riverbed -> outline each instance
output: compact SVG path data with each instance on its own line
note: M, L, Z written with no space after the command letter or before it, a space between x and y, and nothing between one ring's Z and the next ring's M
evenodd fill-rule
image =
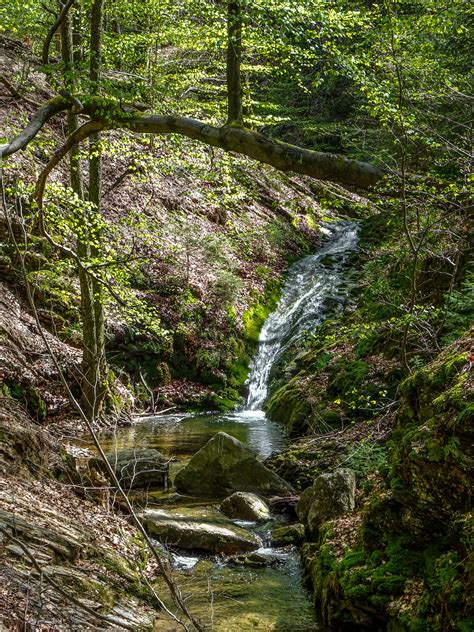
M102 436L101 441L106 452L127 448L156 448L169 460L171 483L177 473L201 447L218 432L224 431L251 447L262 459L284 448L288 440L284 427L271 421L263 411L271 371L285 350L344 304L348 293L346 266L348 258L357 246L357 224L348 222L332 224L317 252L304 258L290 267L279 303L262 328L258 350L249 373L248 396L240 410L226 413L191 414L181 413L151 417L138 421L131 426ZM298 551L295 547L269 548L269 534L271 527L289 517L277 516L265 524L235 522L256 533L261 540L261 547L257 552L272 562L271 566L260 568L236 567L223 558L194 551L170 550L178 582L187 598L187 605L210 629L225 632L252 630L308 632L318 629L310 595L304 586ZM133 495L135 501L150 508L158 507L191 512L193 516L206 515L218 509L219 503L214 500L178 496L172 486L168 491Z

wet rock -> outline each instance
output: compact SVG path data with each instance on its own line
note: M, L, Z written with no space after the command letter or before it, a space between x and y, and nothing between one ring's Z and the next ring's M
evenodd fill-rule
M316 478L312 486L303 491L297 507L298 518L308 527L308 532L312 535L316 534L321 524L326 521L353 510L355 506L356 473L349 469L339 469L332 473L323 474Z
M302 543L304 538L305 532L304 525L300 523L289 525L285 525L274 528L271 532L271 542L272 546L298 545Z
M199 515L199 513L182 513L160 510L146 510L141 516L145 528L150 535L166 545L187 549L205 550L214 553L221 553L231 555L240 552L251 551L259 548L261 542L257 537L245 529L236 525L224 517L214 519L212 515Z
M236 566L243 566L251 568L261 568L277 566L281 561L275 556L271 556L265 555L256 552L250 554L234 556L229 559L229 564Z
M223 501L220 508L223 513L230 518L235 519L254 521L264 521L270 519L270 511L267 505L255 494L243 492L236 492Z
M288 483L265 467L257 458L256 454L235 438L223 432L219 432L202 448L191 459L187 466L177 474L175 484L179 492L195 495L215 497L222 497L237 491L251 492L265 496L290 494L293 490Z
M120 450L106 455L108 461L112 467L122 486L127 488L156 487L167 488L168 484L168 461L160 452L154 449L131 449ZM97 458L92 458L89 463L91 469L95 468L107 474L105 465L101 459Z

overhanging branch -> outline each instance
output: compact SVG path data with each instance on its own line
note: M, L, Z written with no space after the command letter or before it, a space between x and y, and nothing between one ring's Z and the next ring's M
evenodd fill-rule
M270 165L282 171L291 171L319 179L332 181L365 189L373 186L384 176L384 172L372 164L350 159L340 155L309 150L277 140L271 140L260 134L247 129L229 126L218 128L188 117L148 115L129 119L124 123L128 130L143 133L165 134L176 133L224 150L245 155L260 162Z
M248 129L231 126L216 127L195 119L171 115L146 115L118 107L116 102L111 101L107 103L102 99L99 106L93 102L86 103L82 111L93 119L87 125L96 126L95 130L126 129L137 133L160 134L178 134L226 151L241 154L258 161L272 166L281 171L290 171L322 180L330 181L363 189L367 189L377 184L385 174L383 170L369 163L346 158L340 155L310 150L280 141L271 139ZM56 114L72 107L72 101L65 98L57 97L46 104L39 110L24 130L9 143L0 146L0 157L5 157L25 147L36 135L44 124ZM70 137L66 143L53 157L50 163L52 169L75 144L91 134L84 136L80 135Z
M65 19L71 7L75 0L68 0L67 4L64 4L59 14L56 18L55 21L48 32L43 45L42 54L42 62L46 67L49 63L49 53L51 42L55 34Z

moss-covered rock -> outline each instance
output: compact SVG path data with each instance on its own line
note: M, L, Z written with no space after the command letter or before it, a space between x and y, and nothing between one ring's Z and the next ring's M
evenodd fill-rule
M213 497L222 497L237 491L250 492L264 496L288 494L293 490L288 483L264 466L257 458L256 454L235 438L223 432L219 432L200 450L193 456L188 464L177 475L174 482L179 492L193 495Z
M299 545L303 542L305 533L304 525L300 523L294 523L296 524L285 525L276 527L271 530L271 542L272 546L276 546Z
M401 386L401 398L385 479L369 489L355 517L358 521L349 538L344 524L336 519L323 524L303 550L306 571L312 583L317 605L326 624L333 629L354 625L375 629L398 629L416 632L466 631L472 629L474 622L468 588L470 573L469 551L472 544L472 484L474 465L472 448L473 418L469 413L472 396L472 377L465 359L474 342L467 336L445 351L432 363L409 377Z
M185 549L204 550L214 553L233 554L242 551L251 551L257 549L261 544L260 540L253 534L245 529L236 525L232 521L221 516L210 515L197 511L184 513L148 509L140 516L149 534L165 544Z
M270 519L270 510L264 501L255 494L243 492L236 492L223 501L221 505L221 510L224 514L233 519L256 521L265 521Z
M312 486L305 489L296 508L299 519L304 523L309 534L313 536L317 535L320 526L328 520L337 516L354 510L355 504L356 477L354 471L347 469L341 469L331 473L325 473L316 478Z

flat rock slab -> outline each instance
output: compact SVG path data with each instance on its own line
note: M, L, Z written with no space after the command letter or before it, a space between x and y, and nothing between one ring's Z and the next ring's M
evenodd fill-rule
M257 455L240 441L224 432L219 432L206 443L191 459L185 468L178 473L174 482L178 491L187 494L222 498L237 491L254 493L265 497L269 496L290 494L294 491L289 484L276 474L267 468L258 460Z
M217 513L197 511L189 511L179 512L151 509L139 514L149 535L166 545L187 549L205 550L214 553L221 553L230 555L240 552L252 551L260 547L261 543L258 537Z

